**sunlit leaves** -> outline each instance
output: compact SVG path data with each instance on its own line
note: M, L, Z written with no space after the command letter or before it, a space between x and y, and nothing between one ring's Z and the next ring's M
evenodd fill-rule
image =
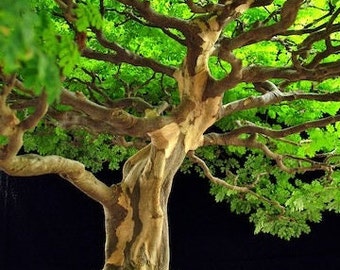
M184 44L193 44L195 40L191 40L178 30L158 27L154 21L164 15L177 18L176 23L184 19L187 28L193 18L198 18L183 0L164 1L158 0L149 2L154 12L161 13L151 22L147 21L148 16L154 15L149 9L145 14L132 7L115 1L79 1L68 10L53 1L21 1L10 2L5 0L0 3L0 66L7 73L14 73L35 96L45 91L49 94L50 110L56 114L74 109L53 103L62 87L82 93L92 101L104 106L114 106L117 99L130 98L142 98L152 105L158 105L160 101L167 101L173 109L180 103L178 84L174 79L143 66L143 57L146 62L152 58L154 64L174 68L183 67L191 61L185 61L188 50ZM255 225L255 233L266 232L288 239L309 231L309 222L320 222L322 212L328 210L340 212L339 174L335 167L340 161L339 123L321 127L311 128L280 138L274 138L265 134L241 134L237 139L253 141L268 148L266 153L259 147L240 147L232 145L222 147L212 146L195 150L197 154L203 158L213 174L219 177L232 187L240 187L242 191L213 185L211 191L217 201L227 201L234 212L248 214ZM317 38L308 44L310 31L328 23L337 1L314 0L304 1L296 23L290 26L288 32L279 32L265 40L255 44L257 27L272 26L280 21L280 10L286 1L277 0L268 6L251 9L230 19L219 40L227 41L241 36L246 32L255 30L242 46L229 52L241 61L245 71L253 65L272 70L279 67L298 76L309 73L313 66L298 66L313 63L316 56L324 53L327 57L319 63L338 61L338 54L328 56L325 50L339 45L339 33L332 33L327 41ZM79 160L93 171L100 171L105 165L115 170L135 151L118 145L115 137L107 134L92 135L85 129L64 130L58 125L57 120L46 117L43 123L25 135L24 150L46 155L53 154ZM210 129L214 132L230 132L242 126L253 125L277 131L326 117L337 115L340 110L340 104L336 102L322 102L310 100L294 100L228 114ZM284 94L293 91L299 93L325 93L339 91L340 83L338 79L308 81L304 80L296 82L284 78L272 80ZM245 98L262 96L266 90L255 89L253 83L241 83L224 93L223 103L228 104ZM212 49L208 64L211 77L220 80L231 72L232 64L218 58L222 45L216 44ZM298 168L315 163L322 162L330 166L328 171L314 171L310 174L300 174ZM127 104L125 110L137 116L143 115L143 110ZM85 58L94 51L108 62ZM193 165L186 161L182 168L186 173L193 169ZM14 89L19 98L29 96L20 89ZM245 72L240 72L240 79L248 82L257 80L242 77ZM0 146L7 144L7 137L0 137ZM262 81L268 79L265 70L258 79ZM81 106L77 108L77 115L86 114ZM101 30L105 41L97 40ZM194 103L200 102L199 97L195 98ZM202 177L202 171L194 167ZM186 84L188 88L197 86ZM163 114L171 114L170 109ZM215 4L221 1L208 1ZM31 107L29 115L35 110Z
M75 66L78 62L80 57L77 45L73 42L73 38L72 40L69 36L63 36L60 38L57 58L58 56L58 64L59 66L62 70L63 75L67 76L71 74Z
M44 27L49 29L48 20L43 12L40 18L34 11L30 4L25 1L17 1L15 3L8 1L1 1L0 17L0 30L2 33L0 36L0 64L4 67L4 71L8 73L20 72L25 79L24 83L26 87L32 89L36 94L40 94L44 89L47 93L49 102L51 102L58 96L61 86L58 68L56 64L56 55L51 54L49 50L53 51L55 46L56 36L47 36ZM53 46L48 48L43 45L44 43L53 44ZM37 33L42 34L40 37Z
M77 17L76 24L77 30L80 32L86 31L87 28L92 27L96 28L97 29L101 29L102 25L102 18L97 5L94 4L89 1L88 0L86 4L82 3L78 4L77 7L74 11Z
M26 61L30 59L35 55L31 45L34 43L34 28L36 25L37 17L31 9L29 4L23 1L12 3L14 2L3 0L0 4L0 43L1 65L6 67L6 72L11 72L19 67L21 61Z
M188 7L183 1L177 0L169 1L157 0L153 0L155 1L150 1L152 8L161 13L162 14L172 16L178 18L187 19L193 16L193 14Z
M0 136L0 147L5 145L9 142L8 137L1 135Z
M281 238L288 240L294 237L299 237L303 233L310 233L310 228L306 221L301 214L296 214L290 213L286 216L281 216L271 212L267 210L260 209L250 216L250 221L255 224L255 231L254 229L255 234L262 232L268 233L279 236Z
M112 170L116 170L120 168L121 162L136 151L133 149L127 149L122 146L114 145L112 136L103 134L96 136L94 136L83 130L66 131L58 127L52 128L45 125L41 125L34 130L34 132L25 134L25 141L24 145L25 151L36 151L42 155L49 155L53 154L80 161L93 172L97 172L103 169L103 165L107 164L108 168Z

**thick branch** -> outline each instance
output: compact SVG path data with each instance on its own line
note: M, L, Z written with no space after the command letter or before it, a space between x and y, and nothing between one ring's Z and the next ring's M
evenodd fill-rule
M29 154L27 155L17 156L5 161L0 160L0 169L5 171L8 174L12 176L19 176L24 177L51 174L58 174L62 177L67 180L90 197L105 206L108 206L112 199L113 193L111 188L110 188L100 181L91 173L85 169L84 165L79 162L58 156L48 156L44 157L37 155Z
M73 111L60 112L52 109L50 109L47 114L58 122L58 126L59 126L65 129L79 128L84 129L93 134L97 135L102 133L103 134L119 135L119 132L111 127L109 124L104 122L91 119L90 117L79 112Z
M61 96L61 103L65 105L69 105L73 107L73 110L80 112L88 116L90 118L79 117L80 115L75 115L78 120L84 121L88 123L88 121L93 123L98 122L99 127L107 125L111 127L110 130L114 131L116 134L123 135L139 136L142 137L148 133L158 129L170 123L173 119L170 117L165 117L158 116L151 118L136 117L128 113L121 109L115 108L113 109L102 106L88 100L86 97L79 93L73 93L63 89ZM72 119L74 124L77 119ZM69 114L70 117L73 114Z
M218 81L215 81L211 89L209 89L209 93L206 94L209 96L217 96L222 94L223 92L232 88L242 81L242 61L234 56L230 51L220 50L219 49L218 56L219 58L230 63L231 67L232 68L230 73L224 78Z
M0 147L0 159L4 160L9 159L15 156L19 151L22 146L24 132L28 129L35 127L37 124L45 114L47 110L48 106L46 101L47 97L46 93L42 93L34 107L34 112L23 120L21 122L16 114L16 112L9 107L7 103L9 97L12 90L17 84L17 79L13 76L6 79L5 76L3 78L5 82L2 90L0 93L0 135L5 136L8 140L7 144Z

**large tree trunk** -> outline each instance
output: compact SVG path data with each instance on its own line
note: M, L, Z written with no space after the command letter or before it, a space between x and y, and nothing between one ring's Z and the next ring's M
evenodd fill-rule
M152 144L146 147L135 156L128 160L124 167L123 174L123 180L121 184L114 187L116 198L111 207L105 207L106 237L106 262L104 268L106 270L121 269L154 269L165 270L169 268L169 242L167 208L167 204L173 178L175 173L182 162L185 156L184 148L182 143L178 143L168 156L166 150L157 148Z
M203 141L203 132L215 122L219 114L221 96L203 99L202 94L207 84L208 77L207 72L202 72L191 79L186 73L178 74L183 95L183 99L179 109L180 113L176 115L176 120L160 129L148 134L151 139L151 143L126 162L123 169L123 180L120 185L114 186L115 198L110 205L105 207L106 227L106 262L103 270L126 269L163 270L169 269L169 242L167 212L167 203L174 175L182 163L188 151L196 149ZM194 91L196 95L186 95L190 91Z

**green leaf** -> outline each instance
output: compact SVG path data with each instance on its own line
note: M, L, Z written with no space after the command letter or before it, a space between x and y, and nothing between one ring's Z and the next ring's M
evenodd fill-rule
M8 137L0 134L0 147L6 145L9 141Z
M101 15L96 5L90 2L85 3L87 4L81 3L80 3L74 11L77 17L76 25L79 32L83 32L87 30L87 28L92 27L96 28L97 29L101 29L103 24Z

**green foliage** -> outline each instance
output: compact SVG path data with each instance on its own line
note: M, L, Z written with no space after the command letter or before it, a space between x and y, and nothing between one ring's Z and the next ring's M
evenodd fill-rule
M187 52L185 43L183 34L174 29L159 29L134 10L116 1L105 1L106 14L101 13L99 1L78 1L75 9L71 11L67 23L62 17L62 9L52 0L13 1L1 0L0 5L0 67L8 74L16 73L28 88L37 96L43 91L47 92L51 110L67 112L73 107L60 105L56 101L63 86L74 92L80 92L100 104L106 105L115 100L128 97L145 99L149 104L158 105L160 101L166 101L174 108L180 101L176 80L140 66L133 66L123 61L116 65L114 60L120 55L101 45L96 36L96 30L101 30L110 45L126 49L125 53L134 57L140 56L171 67L180 67ZM203 157L212 173L224 180L227 184L248 189L242 192L215 185L211 185L211 192L217 202L228 201L232 211L238 214L247 214L255 225L255 233L266 232L288 239L309 231L310 222L320 222L323 211L334 211L340 214L340 172L334 168L328 172L316 171L316 175L285 172L260 149L233 146L217 147L209 146L197 150L196 155ZM122 163L137 150L114 144L116 138L107 134L94 135L83 129L64 130L53 120L47 118L24 136L24 151L47 155L54 154L78 160L94 172L98 172L105 165L114 170L119 169ZM213 128L222 132L229 132L243 125L251 124L274 130L279 130L325 117L337 115L340 110L340 102L324 102L309 100L295 100L274 105L235 112L217 122ZM340 125L336 123L324 127L312 128L280 139L258 134L256 140L284 158L284 165L290 168L309 165L323 158L332 166L340 162ZM245 68L253 65L267 67L293 67L292 55L306 38L308 33L294 35L278 35L268 40L243 46L232 52ZM276 0L270 5L248 10L235 20L227 24L222 34L231 39L264 24L268 26L275 24L281 17L276 10L282 7L284 0ZM328 22L328 13L340 1L311 0L304 2L296 23L289 29L302 29L312 24L316 28ZM293 82L276 79L271 82L285 86L284 91L331 93L339 92L340 82L339 78L330 78L321 82L304 80ZM197 17L183 0L164 1L150 1L151 7L157 12L189 21ZM241 99L261 96L250 83L241 83L224 93L223 103L227 104ZM224 78L232 69L230 64L211 55L208 65L211 76L218 80ZM89 48L105 54L109 62L90 60L80 56L84 52L77 40L79 34L83 35ZM317 54L322 52L331 45L321 40L311 44L308 54L301 61L306 64L310 63ZM186 172L196 171L203 177L203 171L186 160L181 169ZM332 46L340 46L339 32L332 35ZM338 53L325 58L322 62L338 61ZM34 109L30 108L21 112L21 119L31 114ZM140 117L141 112L129 107L127 111ZM8 142L8 138L0 135L0 147ZM26 94L17 89L16 96L26 98ZM249 138L249 134L242 134L241 139ZM322 18L314 23L315 16Z
M97 136L93 136L84 130L75 130L67 131L57 127L52 128L44 124L43 124L25 135L25 141L24 148L26 152L37 152L42 155L58 155L77 160L81 162L93 172L97 172L103 169L103 165L107 164L108 168L112 170L118 170L122 162L128 157L135 153L135 150L116 145L114 145L112 136L101 134Z
M94 4L89 1L86 2L88 3L81 3L77 5L77 7L74 12L77 17L76 24L77 30L80 32L86 31L88 27L93 27L100 30L103 24L102 19L102 17L98 9L98 6Z
M8 142L8 137L1 135L0 136L0 147L6 145Z
M44 39L50 44L54 44L55 37L49 37L53 40L47 38L44 28L48 18L43 14L39 17L28 1L18 1L14 2L5 0L0 4L0 60L0 66L4 67L4 71L8 73L20 72L24 79L25 86L33 90L36 94L40 94L44 89L48 94L49 102L52 102L59 94L61 87L60 79L58 73L58 68L56 64L56 57L48 52L49 48L43 47ZM43 33L43 37L38 34Z
M318 174L300 175L294 175L283 172L278 167L274 166L261 154L249 153L245 158L243 162L239 159L230 158L225 167L224 179L228 184L240 187L247 187L249 192L239 192L234 189L213 184L210 191L217 202L227 201L230 205L231 211L240 214L249 214L249 220L255 224L255 233L263 232L272 234L288 240L293 237L298 237L303 233L308 233L310 230L310 222L321 222L323 211L331 211L340 212L340 182L339 171L318 176ZM209 163L211 167L215 163Z

